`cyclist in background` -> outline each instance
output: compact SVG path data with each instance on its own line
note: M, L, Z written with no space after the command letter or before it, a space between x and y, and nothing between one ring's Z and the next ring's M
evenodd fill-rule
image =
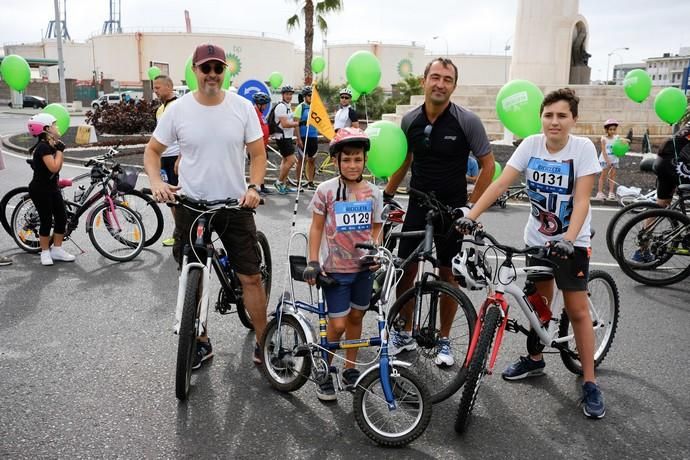
M314 184L315 168L315 156L318 150L318 132L315 126L307 126L312 94L312 86L305 86L302 92L303 102L298 105L293 115L295 120L299 123L299 129L295 131L296 135L297 148L302 151L302 155L297 154L299 158L296 165L296 171L298 175L301 172L302 162L306 160L306 173L307 183L306 188L309 190L316 190L316 185Z
M339 107L334 118L334 128L336 132L343 127L348 127L359 128L358 117L354 108L350 105L352 98L352 91L347 87L341 89L339 93L339 101L340 99Z
M312 213L312 221L309 234L309 264L304 273L305 280L311 285L315 284L318 274L323 272L338 281L338 286L322 288L328 309L327 337L329 341L339 341L344 332L347 340L359 339L362 331L362 319L369 305L373 283L372 268L361 266L360 259L366 252L355 247L358 243L378 242L382 225L382 213L383 205L381 192L375 185L363 180L362 176L370 141L362 130L354 128L342 128L330 143L330 154L334 156L340 175L324 182L319 185L309 206ZM358 348L347 348L342 380L345 387L353 387L360 374L355 365ZM323 401L335 400L336 396L331 374L317 389L317 397ZM357 222L351 221L353 214ZM329 364L333 358L329 354Z
M251 317L257 340L262 336L266 323L266 295L261 283L259 254L254 249L257 244L256 228L252 209L257 207L260 201L257 185L262 183L265 175L266 159L262 132L253 107L249 101L235 93L222 90L222 84L226 70L225 52L219 45L203 44L197 47L192 58L192 67L199 85L198 90L188 93L170 106L159 122L144 152L144 165L150 181L153 195L157 201L174 201L177 189L194 200L217 200L236 199L247 209L215 213L214 226L242 285L245 305ZM160 158L167 146L179 141L183 153L179 167L180 186L173 186L162 181L160 175ZM199 214L181 206L176 213L175 243L173 254L178 264L182 262L182 248L190 243L190 231ZM204 361L214 356L209 336L197 337L197 351L192 368L198 369ZM244 174L246 157L245 148L251 159L249 172L250 184L246 183ZM260 348L256 342L253 358L254 363L261 364Z
M257 115L263 134L264 149L268 145L270 136L269 131L269 127L264 118L263 113L270 104L271 100L269 95L260 91L253 93L252 97ZM259 193L263 196L274 193L267 189L264 183L260 183Z
M178 173L179 155L180 151L178 142L175 142L164 151L161 158L161 176L163 181L175 186L178 184ZM160 75L154 79L153 86L154 92L161 103L156 112L156 117L157 121L162 117L167 107L174 102L177 98L176 94L173 88L173 81L168 76ZM175 241L173 236L162 241L163 246L173 246ZM175 207L170 207L174 221L175 213Z
M572 323L579 356L583 370L582 405L584 414L591 418L602 418L605 414L604 399L595 381L594 366L594 335L590 313L587 289L590 252L591 218L590 199L596 176L601 170L595 146L588 138L569 135L577 120L579 99L571 89L565 88L546 94L540 109L543 133L526 137L512 155L501 175L485 192L466 217L457 220L456 227L462 233L470 233L478 225L475 221L524 172L532 208L524 233L524 241L528 246L545 245L552 247L551 260L557 265L554 270L556 285L563 293L566 312ZM543 374L545 366L542 353L543 345L534 345L528 340L528 356L524 356L505 370L502 375L505 380L514 381ZM538 292L550 306L554 296L553 280L535 281ZM539 261L528 257L527 265L540 265Z
M276 142L279 151L282 157L278 178L275 182L274 185L278 193L282 195L296 191L287 185L288 175L290 170L296 161L295 156L295 146L293 138L294 128L299 126L299 122L292 119L291 102L295 90L290 86L283 86L281 89L281 99L274 110L275 123L278 125L279 131L275 135ZM297 171L298 175L301 172Z
M42 265L47 266L53 265L55 260L60 261L71 262L75 260L75 256L64 250L62 246L66 225L66 214L62 194L58 186L59 173L63 165L65 145L60 141L55 117L46 113L41 113L31 117L28 122L28 130L31 135L38 138L37 142L29 151L33 158L33 177L29 185L29 195L39 215L40 220L39 235L39 241L41 250L40 259ZM53 237L52 248L50 247L51 239L51 226L53 230Z

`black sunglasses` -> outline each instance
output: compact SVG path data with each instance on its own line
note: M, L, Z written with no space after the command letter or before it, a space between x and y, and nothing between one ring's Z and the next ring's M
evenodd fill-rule
M430 137L432 132L433 126L432 124L428 124L424 129L423 133L424 135L424 141L425 147L429 148L430 146Z
M198 66L202 73L207 74L211 73L211 68L217 74L221 74L223 73L225 69L225 65L218 63L213 64L213 65L209 63L204 63Z
M343 99L349 99L347 100L351 99L351 97L346 95L341 95L340 98Z

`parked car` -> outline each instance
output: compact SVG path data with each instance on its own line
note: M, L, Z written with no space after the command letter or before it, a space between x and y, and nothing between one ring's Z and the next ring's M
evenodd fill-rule
M29 95L23 95L23 107L40 108L44 108L47 106L47 102L45 98L39 96ZM11 101L8 105L12 107Z
M95 109L101 105L106 104L115 104L119 103L122 99L120 93L108 93L110 94L105 94L96 99L91 102L91 107Z

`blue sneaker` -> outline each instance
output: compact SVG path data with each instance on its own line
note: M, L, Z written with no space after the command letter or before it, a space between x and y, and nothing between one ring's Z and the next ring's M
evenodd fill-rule
M532 360L529 356L521 356L518 361L509 366L502 374L502 379L510 381L524 379L524 378L538 376L544 374L545 363L543 359L536 361Z
M435 364L440 367L448 367L453 366L454 362L454 357L453 357L449 339L445 337L439 339L438 344L438 352L434 360Z
M589 418L600 419L605 416L605 405L603 396L598 386L592 382L585 382L583 385L583 396L581 402L584 414Z
M288 193L287 190L287 186L283 183L280 182L276 180L274 184L274 186L279 194L282 195L284 195Z
M637 249L632 256L632 261L639 263L650 263L654 261L654 257L649 250L645 250Z
M192 367L192 370L196 370L200 368L203 362L213 357L213 351L210 339L206 342L202 342L197 339L197 343L196 344L197 348Z
M404 351L414 351L417 347L417 343L407 332L403 331L397 332L392 330L388 346L388 351L390 356L394 356Z

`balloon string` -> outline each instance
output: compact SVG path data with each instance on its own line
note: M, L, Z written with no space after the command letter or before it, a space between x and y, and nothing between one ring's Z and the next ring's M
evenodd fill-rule
M366 94L363 94L364 99L365 111L365 117L367 128L369 124L367 102Z

